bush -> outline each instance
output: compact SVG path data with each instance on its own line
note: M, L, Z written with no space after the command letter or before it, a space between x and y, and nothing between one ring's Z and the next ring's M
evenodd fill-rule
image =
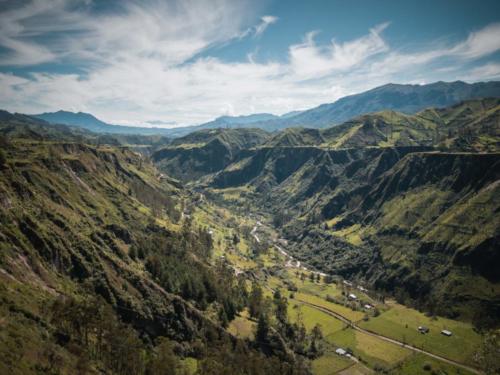
M423 370L427 371L431 371L432 369L432 365L429 363L425 363L423 366Z
M6 163L7 159L6 154L4 150L0 149L0 167L3 167Z

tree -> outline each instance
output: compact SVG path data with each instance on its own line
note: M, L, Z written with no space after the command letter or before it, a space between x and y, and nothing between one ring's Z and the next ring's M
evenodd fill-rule
M262 288L256 283L252 284L252 289L249 298L249 304L248 304L250 316L254 318L256 318L260 316L262 312L262 305L263 295Z
M288 306L287 299L281 295L281 294L278 288L273 295L273 299L275 306L275 315L277 320L281 327L279 328L284 328L286 325L288 320L287 315L287 310Z
M6 166L5 165L7 161L7 157L5 151L2 149L0 149L0 167Z
M321 355L322 351L322 345L323 335L320 324L316 324L311 332L311 343L309 351L311 356L314 357Z
M475 357L476 361L485 372L487 374L498 374L500 371L500 334L496 332L490 332L484 336L483 342Z
M256 340L260 345L268 343L268 337L270 325L269 321L269 317L264 313L263 313L259 315L258 323L256 328L256 332L255 336Z
M159 337L157 340L157 344L154 351L155 353L151 360L149 362L147 367L148 373L153 374L175 375L183 373L183 367L179 359L175 356L172 343L167 339L163 337Z
M241 241L240 240L239 236L235 233L233 236L233 244L234 246L239 245L237 244Z

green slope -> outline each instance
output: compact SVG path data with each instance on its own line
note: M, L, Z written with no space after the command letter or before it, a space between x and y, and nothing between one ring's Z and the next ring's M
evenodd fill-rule
M278 350L287 351L286 343L265 355L251 344L235 339L223 328L245 304L244 293L232 270L212 259L212 238L205 227L195 225L183 211L196 209L196 200L174 180L162 175L147 158L125 148L57 140L58 135L49 141L32 138L23 131L21 137L10 135L1 139L0 176L0 373L16 374L59 373L161 374L177 366L182 374L180 358L194 357L203 371L260 374L284 372L297 361L293 356L278 356ZM3 125L17 128L18 124L4 121ZM257 370L251 363L261 363ZM233 351L236 345L242 352Z

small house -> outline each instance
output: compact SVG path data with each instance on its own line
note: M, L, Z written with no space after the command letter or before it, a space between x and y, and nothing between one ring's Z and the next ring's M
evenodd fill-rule
M357 296L355 294L351 293L348 295L348 298L352 300L356 300L357 298Z
M343 348L339 348L335 350L336 354L343 356L345 356L347 354L346 350L342 349Z
M448 336L452 336L452 332L448 330L442 330L441 333L442 335L450 337Z
M369 310L373 308L373 306L369 304L365 304L364 307L365 309Z
M418 330L421 334L427 334L429 332L429 328L424 326L420 326L419 325Z

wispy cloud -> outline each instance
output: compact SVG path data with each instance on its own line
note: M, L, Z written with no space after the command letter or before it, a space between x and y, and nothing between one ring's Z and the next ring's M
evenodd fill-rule
M256 25L254 34L255 36L259 36L264 33L265 30L272 24L278 21L278 17L267 15L265 16L261 17L261 21L260 24Z
M71 0L55 0L50 2L39 0L17 5L0 12L0 45L8 51L0 56L0 66L4 66L0 75L0 107L28 113L62 109L92 112L107 121L118 123L146 123L155 120L162 125L199 123L224 114L243 114L257 111L280 113L333 101L341 96L364 90L389 81L429 81L446 77L450 79L466 78L475 80L497 78L500 68L497 63L486 62L480 67L467 67L471 61L487 57L500 49L500 25L493 24L471 33L460 42L435 42L423 51L400 51L391 46L384 37L384 32L390 25L386 23L376 26L354 39L341 42L334 39L324 44L318 43L316 31L308 33L300 43L289 46L287 59L283 61L259 61L254 55L239 62L229 62L199 53L214 47L254 37L256 43L261 33L273 31L268 27L278 21L277 17L260 15L253 1L216 0L209 3L201 0L165 1L154 0L118 2L119 8L112 11L96 12L92 2L83 3ZM20 76L10 73L8 66L28 66L49 62L62 62L78 67L80 73L36 73ZM448 59L454 60L445 72L428 68Z
M333 72L352 68L374 55L388 50L388 46L382 38L381 33L389 24L385 23L370 30L368 34L360 38L343 43L338 43L333 39L330 45L322 46L315 45L314 38L317 32L311 32L307 34L303 43L291 46L289 50L290 56L290 63L293 73L302 79L317 78L330 74Z

